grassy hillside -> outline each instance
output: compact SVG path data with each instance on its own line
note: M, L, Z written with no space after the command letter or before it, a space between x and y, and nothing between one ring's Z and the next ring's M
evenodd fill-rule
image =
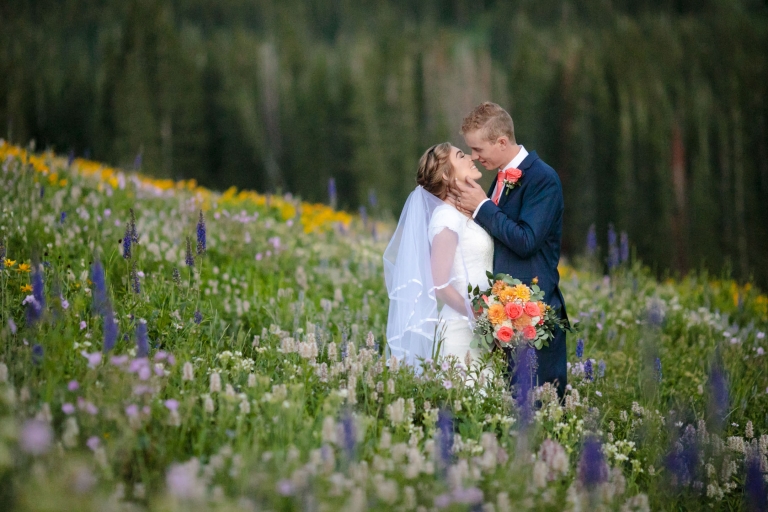
M433 361L420 373L384 357L387 306L381 259L391 226L282 196L264 196L247 192L213 193L188 182L157 181L90 162L33 154L6 144L0 145L0 253L0 501L13 510L195 509L248 510L372 510L667 509L766 507L764 472L768 467L768 379L765 369L768 298L753 288L699 274L680 281L657 282L638 262L625 261L608 276L599 275L589 258L560 270L570 314L580 322L581 333L569 337L570 389L561 407L546 387L536 393L542 404L530 422L499 377L469 386L463 360ZM468 377L478 378L477 364L489 364L500 376L501 360L490 356L473 363Z

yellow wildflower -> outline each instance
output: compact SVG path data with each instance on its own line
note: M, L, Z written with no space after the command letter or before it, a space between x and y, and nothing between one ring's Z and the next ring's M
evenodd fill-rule
M29 284L25 284L27 285L22 285L20 288L22 292L31 292L32 290L32 286Z
M19 264L17 271L22 272L29 272L31 271L31 267L30 265L26 263Z
M6 258L4 262L5 267L9 268L16 264L16 261L8 258Z

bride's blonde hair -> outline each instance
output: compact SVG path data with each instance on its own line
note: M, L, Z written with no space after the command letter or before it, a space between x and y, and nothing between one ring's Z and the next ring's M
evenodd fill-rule
M452 145L448 142L444 142L430 147L420 158L416 182L426 190L442 200L446 197L449 184L453 174L453 167L450 160L450 156Z

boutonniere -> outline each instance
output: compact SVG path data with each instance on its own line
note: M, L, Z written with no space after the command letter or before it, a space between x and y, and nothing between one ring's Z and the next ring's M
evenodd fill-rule
M523 173L520 169L515 168L511 168L504 171L504 177L503 182L506 189L505 192L505 196L511 190L518 186Z

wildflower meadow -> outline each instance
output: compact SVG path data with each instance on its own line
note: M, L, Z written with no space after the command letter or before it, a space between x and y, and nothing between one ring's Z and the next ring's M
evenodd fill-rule
M612 231L602 251L592 230L585 255L561 266L562 290L578 332L569 334L569 385L562 404L551 386L524 381L510 392L498 351L476 360L433 358L417 370L388 356L385 336L388 305L381 258L393 225L362 213L354 216L292 197L230 190L219 194L190 183L156 180L89 162L0 143L0 501L3 510L271 510L353 511L672 510L765 510L768 506L765 475L768 468L768 377L765 371L768 324L768 297L754 287L704 273L660 280L631 256L630 241ZM536 365L532 349L521 362ZM604 276L602 258L606 257L611 271Z

